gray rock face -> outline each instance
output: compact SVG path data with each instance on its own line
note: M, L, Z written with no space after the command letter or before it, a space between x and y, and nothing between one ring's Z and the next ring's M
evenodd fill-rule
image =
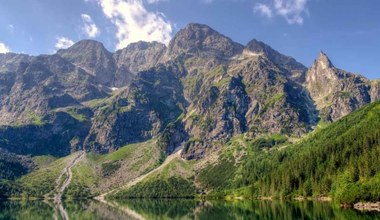
M307 70L307 68L303 65L302 64L297 62L294 58L281 54L264 43L260 41L253 39L246 45L246 49L255 53L259 53L266 54L264 55L275 64L281 68L287 69L288 73L287 72L286 75L296 81L301 83L304 82L305 78L305 74Z
M334 67L332 63L327 56L327 55L321 52L319 58L314 63L312 67L308 70L305 84L320 113L320 117L328 121L334 121L371 102L371 95L372 97L372 101L377 99L375 90L370 91L371 89L371 82L362 76L347 72Z
M229 38L223 35L212 29L206 25L196 24L188 24L184 29L180 30L170 42L164 58L164 60L172 60L181 55L195 55L203 57L206 56L215 56L219 58L223 58L230 57L242 51L243 46L239 44L234 42Z
M90 40L83 40L66 49L58 50L57 54L66 59L75 65L81 68L92 75L93 75L97 83L103 84L109 86L113 85L114 79L114 73L116 70L116 65L111 53L104 48L103 44L96 41Z
M371 101L372 102L376 101L380 99L380 80L375 80L371 82L371 87L370 91Z
M129 87L122 91L111 100L110 103L100 109L95 115L90 133L86 139L85 148L105 152L114 150L123 145L139 141L143 141L159 135L171 121L175 121L182 112L181 106L185 105L183 97L181 84L173 72L175 72L171 66L159 66L146 72L141 72L137 78L133 80Z
M129 44L126 48L116 51L114 57L117 67L115 78L114 86L121 87L127 85L135 76L139 72L150 69L158 64L160 59L164 53L166 49L165 45L157 42L151 42L153 43L139 41L141 42Z
M185 121L185 127L191 139L182 155L189 159L202 157L204 152L199 150L211 147L217 142L227 142L231 137L244 133L252 137L270 133L270 134L301 135L309 131L314 123L308 114L308 96L300 85L287 76L288 71L283 68L279 68L263 54L242 52L244 53L231 59L226 66L221 65L209 72L201 73L196 76L186 77L184 83L185 92L192 94L188 111ZM192 85L192 80L198 83Z
M23 124L32 123L39 120L50 111L58 107L64 107L78 104L82 101L105 97L108 94L94 82L95 80L83 70L76 67L69 62L57 55L45 56L38 56L33 58L27 63L21 62L16 72L12 72L0 73L0 78L2 82L1 90L3 91L0 102L0 124L12 124L19 123Z
M0 72L15 72L20 64L20 63L25 62L29 62L32 57L28 55L24 54L8 53L4 54L0 54Z
M1 148L18 155L46 155L48 154L56 156L64 156L79 149L82 149L84 138L87 134L90 128L91 123L87 120L83 121L76 119L66 112L49 113L43 120L44 124L33 124L14 126L0 126L0 144Z

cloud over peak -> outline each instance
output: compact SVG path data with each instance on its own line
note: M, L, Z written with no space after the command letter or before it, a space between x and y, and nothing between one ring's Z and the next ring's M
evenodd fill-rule
M101 7L104 14L116 27L116 38L117 40L116 49L121 49L133 42L142 41L156 41L168 44L171 38L172 26L163 13L157 12L150 12L145 8L142 0L98 0L98 2Z
M10 51L9 47L7 47L4 43L0 42L0 54L3 53L11 52Z
M254 7L254 11L261 14L263 16L270 18L274 15L276 15L284 17L289 24L299 24L299 25L303 24L304 19L303 16L308 13L307 4L309 0L271 0L271 2L265 4L263 3L256 3Z
M93 38L99 35L100 33L99 29L93 21L91 17L87 14L81 14L81 16L83 23L82 29L83 31L88 37Z
M65 49L73 45L74 43L73 41L65 37L57 37L57 41L55 45L55 48L58 49Z
M254 11L260 13L260 14L269 18L273 17L272 16L272 11L271 7L268 6L268 5L260 3L257 3L254 7Z

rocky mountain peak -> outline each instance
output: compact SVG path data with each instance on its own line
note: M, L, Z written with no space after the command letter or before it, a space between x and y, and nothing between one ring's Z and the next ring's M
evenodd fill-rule
M255 39L252 39L246 46L245 48L253 52L262 53L268 53L268 52L273 50L273 49L264 43Z
M95 77L96 81L99 83L107 85L112 85L113 81L113 74L116 68L114 60L111 53L104 47L102 43L94 40L83 40L78 42L70 47L66 49L58 50L57 54L76 65Z
M298 62L293 58L289 56L284 55L275 50L268 45L263 42L253 39L245 46L245 49L258 54L262 54L264 55L275 64L284 68L288 71L288 72L287 76L295 80L295 81L302 82L304 81L305 73L307 69L304 65Z
M68 54L78 54L91 52L92 53L103 52L107 52L109 53L105 48L103 44L100 42L93 40L85 39L87 40L82 40L74 44L70 47L66 49L59 49L57 53L62 56L67 57Z
M312 67L308 70L305 84L320 113L320 117L325 120L334 121L346 115L371 101L371 95L376 98L376 92L372 93L369 90L370 86L366 78L334 67L331 61L325 53L321 51L318 58L315 61Z
M224 56L229 57L241 52L243 50L243 46L233 41L229 38L223 35L206 25L200 24L191 23L177 33L170 43L166 55L166 59L174 58L181 54L187 53L188 54L202 54L213 55L218 57L222 57Z
M325 69L334 67L331 61L327 55L322 51L321 51L318 58L317 59L316 61L315 59L314 65L316 65L317 66L322 68L320 69Z
M146 70L153 67L157 64L164 53L167 47L163 44L158 42L150 42L140 41L138 42L129 44L126 48L119 50L113 55L118 69L116 72L114 86L121 87L128 84L134 77L136 73Z

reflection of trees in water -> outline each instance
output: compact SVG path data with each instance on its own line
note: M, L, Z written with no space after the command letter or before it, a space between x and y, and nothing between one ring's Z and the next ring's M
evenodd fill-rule
M274 219L336 219L380 219L380 213L364 213L349 209L342 209L338 206L330 203L314 202L309 201L303 202L273 201L246 201L230 202L212 201L202 208L202 211L197 214L197 219L261 219L265 220Z
M53 203L48 201L34 200L36 201L0 201L0 219L33 220L59 219L63 219L63 218L59 211L58 207L55 207ZM68 201L63 203L63 207L64 207L68 215L68 219L75 220L79 219L88 220L107 220L132 219L128 215L123 212L122 211L99 202L90 200L86 201Z
M13 219L22 220L27 219L40 220L51 219L53 215L54 211L54 209L47 204L42 201L0 201L0 219Z
M174 199L172 200L131 200L120 202L119 200L120 209L110 206L106 204L90 200L88 201L80 201L64 202L63 205L68 215L69 219L93 220L108 219L131 219L131 216L123 211L123 207L127 207L147 219L212 219L220 220L225 219L328 219L356 219L360 220L373 219L380 219L380 213L374 212L362 212L350 209L341 209L338 205L334 205L330 203L308 202L265 201L237 201L233 202L215 201L202 202L191 200L182 200ZM0 219L31 219L35 220L50 219L55 215L59 219L63 219L52 203L47 203L43 201L0 201Z

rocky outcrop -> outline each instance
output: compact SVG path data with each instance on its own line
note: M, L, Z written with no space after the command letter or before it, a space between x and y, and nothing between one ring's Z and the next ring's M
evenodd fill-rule
M25 54L19 54L13 53L9 52L11 53L0 54L0 72L15 72L20 64L23 63L29 62L33 57Z
M108 105L98 110L95 115L90 133L86 140L85 146L86 150L96 150L102 152L112 151L126 144L141 141L147 140L159 135L169 123L176 120L182 112L185 105L185 101L182 94L182 87L179 80L175 75L175 67L162 65L148 71L140 73L138 77L133 81L129 87L122 91L112 99Z
M320 113L320 117L324 120L330 121L334 121L371 102L371 92L372 94L372 101L376 100L376 91L371 91L371 82L362 76L351 73L334 67L332 63L325 53L321 52L318 59L314 63L312 67L308 70L305 84Z
M0 126L0 144L1 148L6 150L11 153L21 155L32 155L30 156L42 155L65 156L77 150L82 149L84 138L87 134L90 128L91 124L89 120L79 120L68 113L64 112L55 112L47 115L40 124L32 124L16 126ZM91 118L91 112L83 110L79 112L83 114L89 114L85 117Z
M371 101L372 102L376 101L380 99L380 80L375 80L371 82L371 87L370 91Z
M0 124L8 125L17 124L26 124L38 121L52 110L58 107L65 107L79 104L79 102L86 101L97 98L103 98L107 96L106 90L101 86L97 85L94 79L84 71L57 55L45 55L32 58L28 63L21 62L16 72L8 72L0 74L1 89L3 93L0 96Z
M112 86L114 81L114 74L116 70L116 66L115 61L111 53L105 49L102 43L92 40L83 40L66 49L61 49L56 53L70 62L77 66L81 68L93 76L96 82L108 86Z
M253 39L247 44L245 48L249 51L258 54L263 54L270 60L280 68L283 68L288 71L284 73L293 80L294 80L300 83L304 82L305 78L305 74L307 70L307 68L303 65L295 60L294 58L284 55L273 49L269 46L262 42L255 39Z
M150 69L158 64L160 59L165 51L166 48L165 45L157 42L145 42L141 41L136 43L132 43L125 48L115 52L114 57L117 66L117 70L115 74L115 79L114 86L121 87L129 84L138 72Z

